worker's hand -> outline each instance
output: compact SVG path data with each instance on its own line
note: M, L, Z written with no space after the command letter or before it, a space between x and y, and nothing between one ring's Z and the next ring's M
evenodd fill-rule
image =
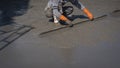
M94 19L95 18L91 18L90 21L93 21Z
M65 21L67 26L72 27L73 27L73 25L71 21L66 17L63 15L61 15L60 18L60 20Z

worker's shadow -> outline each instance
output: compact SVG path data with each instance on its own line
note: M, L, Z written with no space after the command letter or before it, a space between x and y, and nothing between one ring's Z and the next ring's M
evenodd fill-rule
M71 16L67 16L68 19L72 21L73 21L77 19L88 19L88 17L84 15L73 15ZM67 25L67 23L63 21L60 21L60 24L63 25Z
M79 18L80 19L88 19L88 17L84 15L73 15L69 17L68 17L71 21L75 21L74 20Z
M14 23L14 21L13 17L20 16L24 14L25 14L28 9L29 4L29 0L0 0L0 26L8 25Z
M69 20L74 21L76 19L88 19L88 17L84 15L77 15L67 16L65 15ZM59 21L61 25L67 25L67 23L61 20ZM52 17L49 21L49 22L53 22L53 18Z

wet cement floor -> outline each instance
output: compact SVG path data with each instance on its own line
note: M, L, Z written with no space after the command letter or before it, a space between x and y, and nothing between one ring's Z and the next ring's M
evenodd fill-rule
M72 28L68 28L44 35L44 37L40 37L39 34L50 29L58 28L59 27L48 21L44 15L44 8L48 0L30 0L29 3L29 8L26 13L20 16L18 16L14 17L14 22L21 24L28 25L29 25L36 28L32 30L13 42L5 48L4 49L0 51L0 67L3 68L120 68L120 53L119 55L120 49L120 14L119 12L112 14L111 14L104 18L98 20L92 21L77 25ZM83 0L81 1L87 8L91 9L90 10L94 15L96 17L106 14L108 14L115 10L119 10L120 0L93 0L91 1ZM83 15L83 13L79 10L76 7L73 15ZM73 21L73 23L82 21L87 19L77 19Z

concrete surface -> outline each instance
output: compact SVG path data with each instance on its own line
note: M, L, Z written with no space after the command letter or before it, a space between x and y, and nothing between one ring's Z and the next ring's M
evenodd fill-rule
M26 13L20 16L13 16L14 20L13 21L20 24L29 25L34 27L36 28L32 30L21 37L12 43L1 51L0 52L0 68L120 68L120 53L119 55L120 49L120 13L113 14L108 16L103 19L102 19L95 21L89 22L74 26L73 28L66 28L68 29L58 31L54 33L51 33L43 37L38 37L41 32L56 28L61 26L57 26L50 22L46 18L43 11L46 4L48 0L30 0L29 3L28 9ZM120 0L91 0L93 1L87 0L81 0L82 3L93 13L95 17L102 15L107 14L113 11L113 10L120 9ZM80 11L76 7L73 15L82 15L84 14ZM73 21L73 23L82 21L84 19L77 19Z

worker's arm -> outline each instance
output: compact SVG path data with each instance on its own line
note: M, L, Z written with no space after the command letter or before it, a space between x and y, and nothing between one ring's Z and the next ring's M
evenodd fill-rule
M76 0L69 0L73 5L82 10L86 7L80 2L81 1Z
M53 14L59 18L61 20L65 22L71 27L73 26L70 20L59 12L58 9L54 9L53 12Z
M69 0L70 2L78 8L82 10L88 17L91 21L92 20L94 19L93 15L81 2L77 0Z
M53 15L58 17L60 20L64 21L69 24L70 23L72 22L66 17L60 13L58 9L59 9L58 6L59 6L58 3L60 2L56 2L59 0L53 0Z

